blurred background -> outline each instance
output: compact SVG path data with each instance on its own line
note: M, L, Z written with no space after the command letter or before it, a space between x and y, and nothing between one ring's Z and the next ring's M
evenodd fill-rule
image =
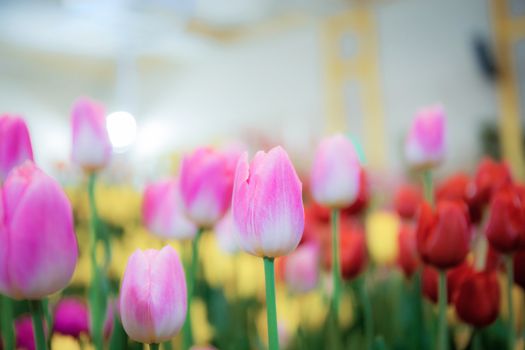
M159 172L170 170L173 156L201 144L215 144L236 138L255 149L279 143L286 147L300 168L308 169L309 154L319 138L332 130L346 132L362 145L368 167L375 171L387 171L394 176L403 176L402 141L413 115L422 106L442 103L448 115L447 145L449 150L446 163L439 169L443 175L459 169L470 170L484 152L509 159L516 175L523 174L522 125L525 117L525 0L423 0L388 0L362 1L340 0L227 0L223 1L207 0L80 0L28 1L0 0L0 105L3 112L19 113L26 116L35 145L36 159L48 172L68 166L70 150L69 121L71 105L77 96L87 95L104 102L108 113L125 111L133 116L117 114L111 130L113 142L120 153L114 162L120 168L116 176L140 183Z

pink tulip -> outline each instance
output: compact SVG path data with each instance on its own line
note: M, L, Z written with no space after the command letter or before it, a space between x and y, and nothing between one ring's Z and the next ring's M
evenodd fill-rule
M73 162L90 171L97 170L106 166L110 160L112 148L106 127L104 107L100 104L87 98L80 98L75 102L72 112L72 156Z
M317 285L319 277L320 252L320 248L316 242L307 242L298 247L296 251L286 257L285 264L285 281L291 290L298 293L305 293L314 289Z
M0 183L4 181L11 169L21 164L26 160L33 160L33 153L28 129L23 119L17 116L3 115L0 118Z
M168 340L175 336L185 322L187 307L187 294L185 277L183 269L177 253L171 246L166 246L159 251L151 249L144 251L138 250L129 258L123 279L120 294L120 305L122 325L131 339L144 343L160 343Z
M144 192L144 197L142 205L142 214L143 220L148 229L161 237L168 239L191 239L196 235L197 227L184 215L180 197L178 180L174 179L170 179L150 184L146 188Z
M432 166L440 163L444 155L445 147L445 143L444 139L445 133L445 112L441 106L433 106L420 110L417 114L413 122L405 144L405 153L407 161L411 166L418 167L423 167Z
M89 312L85 303L80 300L73 298L64 298L55 307L53 320L54 322L53 331L64 335L68 335L78 339L83 334L89 334Z
M78 256L78 247L73 225L72 208L66 196L56 181L48 176L28 160L27 162L11 171L1 191L0 212L0 277L0 292L16 299L39 299L56 292L67 286L73 274Z
M217 151L210 148L200 148L185 157L182 162L180 177L180 186L182 199L187 216L200 227L211 227L223 216L230 206L231 200L233 181L233 170L229 156L222 152Z
M230 210L218 223L215 227L216 236L219 247L226 253L231 254L236 254L239 250L239 246L236 240L238 234L238 230L233 219L233 215Z
M351 142L345 137L341 135L337 135L332 137L324 139L320 144L316 152L311 173L311 187L313 196L318 203L334 208L342 208L350 205L356 200L359 194L360 178L360 166L358 157Z
M247 153L243 154L239 160L237 167L233 194L232 207L235 224L239 230L237 240L242 249L254 255L265 257L276 257L288 254L295 249L301 239L304 227L304 209L302 199L302 185L286 152L280 147L275 147L267 153L261 151L257 152L252 162L248 163Z

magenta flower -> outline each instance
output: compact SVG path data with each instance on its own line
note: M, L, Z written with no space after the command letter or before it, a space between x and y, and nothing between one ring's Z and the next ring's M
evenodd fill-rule
M184 215L179 192L179 184L177 179L170 179L150 184L145 188L142 206L142 215L144 223L149 230L161 237L168 239L192 239L195 235L197 231L197 226Z
M267 153L261 151L257 152L252 162L248 164L248 157L246 152L239 160L236 172L232 204L234 220L239 231L237 241L242 249L254 255L265 257L276 257L288 254L296 248L302 236L304 225L304 209L302 199L302 185L286 152L280 147L275 147Z
M23 119L17 116L3 115L0 118L0 183L4 181L11 169L21 164L26 160L33 160L33 153L28 129Z
M32 350L36 350L35 338L33 328L32 320L30 315L24 315L16 319L14 323L15 332L16 338L16 349Z
M88 98L80 98L74 104L71 116L72 124L72 161L90 172L107 166L110 160L112 148L106 126L104 106Z
M199 148L190 155L185 156L182 162L180 177L180 189L182 199L187 216L196 224L201 227L211 227L223 216L230 206L232 193L233 179L233 171L230 156L210 148Z
M73 274L78 256L78 247L73 225L72 208L66 196L56 181L48 176L28 160L27 162L11 171L1 191L0 212L0 278L0 292L16 299L39 299L56 292L67 286Z
M336 135L321 141L315 155L311 175L311 187L313 196L318 203L334 208L342 208L350 205L356 200L359 194L360 182L360 165L358 157L351 142L347 138L342 135Z
M317 286L319 278L320 252L320 246L315 242L307 242L298 247L293 253L286 257L284 271L285 280L291 291L298 293L306 293L312 290Z
M418 167L424 167L433 166L440 163L443 158L445 150L445 112L441 106L432 106L420 110L416 115L405 143L405 154L407 161L411 166Z
M64 298L57 304L54 311L53 323L53 331L64 335L68 335L78 339L81 334L89 334L89 312L85 303L80 300L73 298Z
M144 343L160 343L168 340L175 336L185 322L187 307L187 294L185 277L183 269L177 253L171 246L166 246L159 251L151 249L144 251L138 250L129 258L123 279L120 294L120 306L122 325L131 339Z

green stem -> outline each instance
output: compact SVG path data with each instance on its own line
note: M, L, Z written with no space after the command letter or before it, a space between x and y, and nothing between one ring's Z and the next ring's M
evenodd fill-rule
M0 295L1 300L1 307L0 312L1 316L1 328L2 332L4 349L14 349L14 339L13 316L13 303L11 299L6 296Z
M431 170L424 170L422 174L422 179L423 183L425 200L430 204L433 205L434 203L434 199L433 182Z
M172 345L171 340L167 341L162 343L162 348L165 350L172 350Z
M481 332L480 331L478 328L474 328L472 335L472 350L482 350Z
M90 254L92 278L90 288L90 308L91 316L90 318L93 342L96 349L101 350L103 349L103 335L102 330L103 324L104 310L102 310L102 305L104 305L104 295L101 290L100 280L102 277L97 261L96 251L98 239L97 234L98 220L98 215L96 207L95 195L96 173L92 172L89 176L88 185L88 191L90 214Z
M416 321L418 326L420 330L417 335L418 341L418 349L427 349L426 338L426 330L424 312L423 306L422 287L422 266L416 272L413 280L415 285L416 293Z
M446 270L439 270L438 293L439 304L438 337L438 350L445 350L448 348L447 329L447 289Z
M374 332L373 328L372 307L366 288L366 278L364 275L363 277L360 290L361 294L361 299L363 304L364 318L365 332L366 350L372 350L373 332Z
M44 316L42 306L41 300L29 300L29 307L31 311L35 340L36 348L38 350L43 350L47 349L44 333L43 323L42 321Z
M276 307L275 288L274 263L274 258L268 257L264 257L265 282L266 290L267 323L268 325L268 336L269 350L278 350L279 348Z
M332 263L333 285L333 293L332 306L336 319L338 316L340 305L341 283L341 272L339 253L339 216L340 212L339 209L332 209L331 216L332 240Z
M149 346L150 350L158 350L159 348L159 344L157 343L151 343Z
M198 273L198 243L204 229L200 228L192 242L191 264L187 264L186 268L187 274L187 314L185 323L183 327L183 349L188 350L193 344L193 337L191 319L191 304L194 292L197 273Z
M513 259L512 254L508 254L504 256L506 270L507 282L507 291L508 313L509 317L508 322L508 350L514 350L515 346L515 333L514 318L513 299L513 295L512 291L514 282L513 278Z

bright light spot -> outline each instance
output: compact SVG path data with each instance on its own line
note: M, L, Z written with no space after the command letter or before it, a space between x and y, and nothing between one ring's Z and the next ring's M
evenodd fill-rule
M114 112L108 115L106 119L106 125L111 143L116 151L119 152L125 151L128 147L132 145L135 140L137 132L137 125L134 117L130 113L123 111L117 111L119 112Z

